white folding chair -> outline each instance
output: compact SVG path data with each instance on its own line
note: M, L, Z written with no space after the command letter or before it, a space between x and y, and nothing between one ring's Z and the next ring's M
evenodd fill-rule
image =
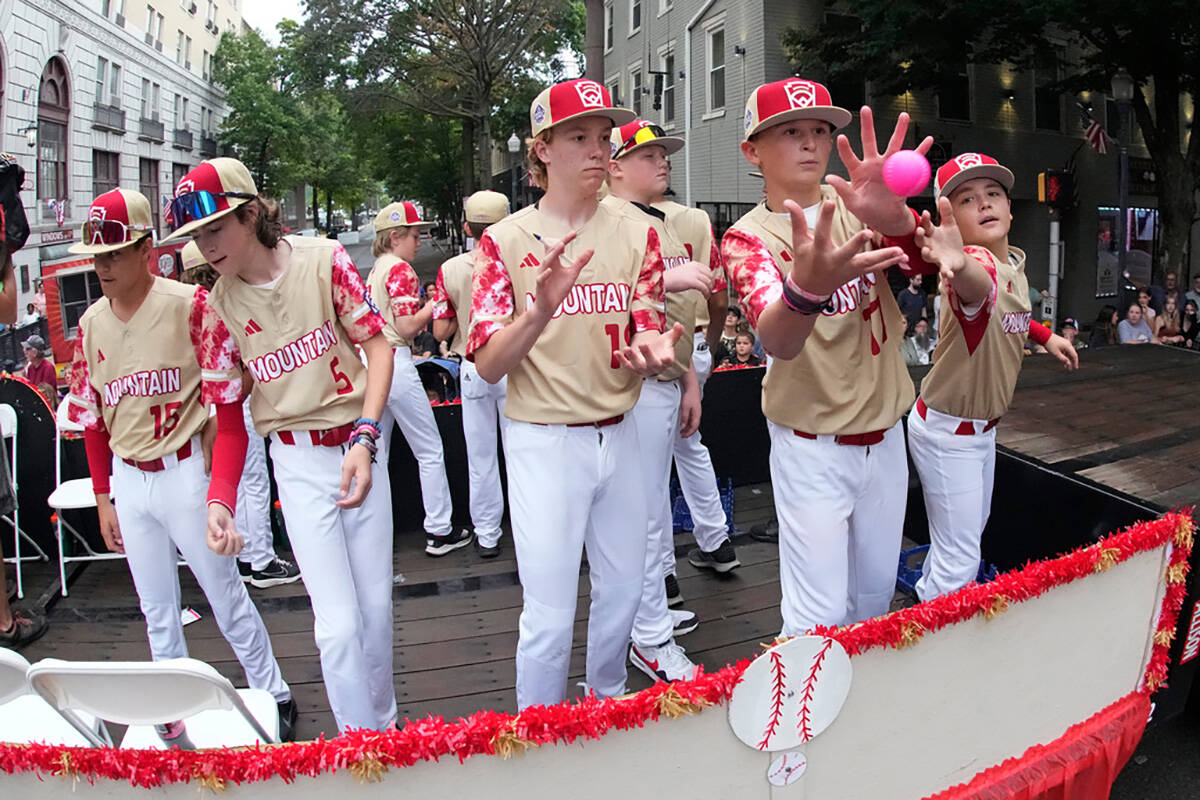
M21 528L19 522L20 510L18 505L9 515L0 516L1 519L13 527L14 533L14 556L3 560L14 564L18 599L24 597L22 562L33 561L48 561L48 557L44 550ZM11 441L11 457L9 461L10 477L14 495L18 489L18 419L16 410L10 404L0 404L0 433L5 447ZM22 541L26 542L36 551L37 555L21 556Z
M85 736L43 699L30 689L27 679L29 663L24 657L11 650L0 648L0 741L16 743L39 743L68 746L89 746L91 740ZM80 723L95 731L96 719L89 715L79 715Z
M27 672L31 688L68 719L77 718L79 712L87 712L103 720L130 726L120 745L125 748L166 749L153 726L183 719L189 740L198 748L249 746L259 743L279 743L278 707L272 694L262 689L237 689L206 662L184 658L153 662L72 662L49 658L33 664ZM108 743L97 735L92 743L100 746Z
M77 510L97 507L90 477L62 481L62 433L82 433L84 427L68 419L67 408L68 400L64 397L56 411L55 474L56 487L47 499L47 503L55 512L59 560L61 595L68 596L65 564L70 562L121 559L125 555L111 552L97 552L80 532L62 517L65 510ZM67 556L65 552L64 528L82 548L82 554Z

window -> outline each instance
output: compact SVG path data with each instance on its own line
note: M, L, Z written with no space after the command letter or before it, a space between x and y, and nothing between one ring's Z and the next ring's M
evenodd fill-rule
M970 81L965 62L958 70L951 66L941 77L937 86L938 114L939 118L949 120L971 121L971 104Z
M725 32L723 26L707 30L707 41L706 54L708 79L707 84L707 108L709 112L723 109L725 105Z
M659 0L658 7L658 15L661 16L673 8L673 0Z
M139 189L149 202L153 217L153 223L156 229L159 227L160 202L159 197L158 164L157 160L142 158L139 162Z
M1035 92L1035 129L1062 132L1062 96L1059 90L1050 86L1059 80L1059 72L1057 63L1052 62L1046 65L1039 66L1034 70Z
M630 36L639 32L642 26L642 5L641 0L630 0Z
M209 52L206 49L202 51L202 77L205 81L210 79L210 65L211 65Z
M140 113L141 118L146 119L150 119L151 100L150 102L151 88L151 83L148 78L143 78L141 82L141 90Z
M123 104L121 102L122 90L122 69L120 65L113 63L110 67L110 101L111 105L119 107Z
M618 77L611 80L607 85L612 101L614 106L623 106L620 97L620 78Z
M77 335L79 320L88 307L102 296L100 283L94 269L85 272L57 277L59 292L59 299L65 339L70 340L75 339Z
M640 67L635 67L630 70L631 103L633 112L639 117L642 117L643 101L643 81L642 72Z
M109 63L104 57L98 57L95 82L96 82L95 99L96 103L104 103L106 94L105 89L107 84Z
M147 11L145 29L148 39L153 40L154 24L155 12L153 6L147 5L146 9Z
M191 52L192 40L190 36L184 36L184 63L185 67L190 69L191 61Z
M673 51L668 50L660 55L660 70L665 73L663 77L662 112L662 119L664 126L672 124L675 119L675 100L676 92L675 57Z
M162 35L164 20L162 13L156 13L155 18L154 38L156 50L162 51Z
M606 53L614 47L614 12L611 0L604 7L604 49Z
M101 11L102 15L107 19L110 14L111 10L110 5L110 0L102 0L101 5Z
M177 48L175 57L177 64L183 64L183 49L185 36L182 30L179 29L177 39Z
M120 182L119 167L119 153L100 150L93 150L93 193L94 197L118 187Z
M866 104L865 80L858 76L841 75L835 78L831 76L826 83L834 103L839 106L856 111ZM827 27L839 34L857 35L862 29L861 20L857 17L846 14L827 13L825 18Z
M172 187L178 186L190 169L190 168L187 164L173 163L172 166Z
M160 116L159 105L161 88L159 84L153 83L148 79L142 78L141 113L142 118L151 120L158 121Z
M47 64L42 75L38 98L37 183L37 200L42 201L67 201L69 190L67 172L68 146L68 126L70 111L70 93L65 64L60 59L52 58ZM55 211L47 202L39 202L42 219L55 219Z

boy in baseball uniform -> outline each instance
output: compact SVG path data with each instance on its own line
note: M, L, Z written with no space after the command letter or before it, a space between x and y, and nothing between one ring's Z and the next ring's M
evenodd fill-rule
M507 382L504 377L492 385L480 378L474 364L466 358L466 343L471 307L471 293L476 251L472 249L448 260L441 265L433 293L433 331L436 339L450 342L450 350L462 359L460 375L462 402L462 420L467 453L471 516L474 529L476 551L482 559L498 557L504 502L499 474L497 426L503 431L508 425L503 413ZM477 243L487 228L509 214L508 199L498 192L485 190L474 193L465 201L464 234Z
M599 204L598 193L608 171L612 127L634 121L632 111L614 108L606 88L582 78L557 84L541 92L532 103L528 165L546 195L537 203L493 225L480 240L474 274L471 329L466 348L481 377L492 383L508 375L505 414L510 420L505 443L513 537L524 595L516 660L518 708L565 700L582 550L587 547L591 589L586 672L587 688L601 697L617 696L626 690L625 654L645 579L646 506L637 430L629 417L643 380L672 365L682 325L663 333L663 266L658 235L648 223Z
M851 180L825 175L836 129L851 123L851 112L833 105L826 87L808 80L793 78L757 87L747 100L742 153L764 176L765 200L731 227L722 241L722 257L743 309L773 358L763 383L763 407L771 438L770 466L779 526L783 635L799 635L817 625L840 625L886 613L893 594L907 491L907 462L901 418L915 396L899 347L904 327L895 299L877 272L895 264L906 270L925 269L912 241L917 216L881 182L882 161L902 146L908 117L902 113L885 153L878 153L871 110L862 108L863 158L856 157L844 135L836 143ZM875 232L890 246L867 250ZM928 138L917 147L923 153L932 143Z
M248 439L245 464L238 487L235 526L244 537L244 546L238 556L238 569L243 582L259 589L296 582L300 577L299 570L293 563L276 555L273 543L270 516L270 481L267 466L265 440L255 432L248 395L243 402L243 417ZM195 242L188 241L180 252L182 281L211 289L218 276L201 254Z
M381 332L384 323L367 298L365 287L345 249L335 240L283 236L278 207L260 197L246 167L234 158L219 158L201 163L181 179L169 210L176 236L194 236L202 254L220 276L211 291L202 324L201 355L205 398L217 404L220 433L238 441L239 448L215 450L208 506L208 528L213 535L233 535L236 492L247 438L239 406L249 379L251 415L259 436L268 436L283 515L315 616L315 636L330 707L340 730L355 728L381 730L395 724L396 705L392 671L392 535L390 487L385 463L377 461L379 423L391 377L392 352ZM365 367L355 345L365 353Z
M296 716L295 704L278 668L267 632L239 576L233 557L243 544L237 531L207 532L205 523L206 459L200 440L210 418L201 397L201 320L206 311L207 291L152 274L148 268L153 246L153 223L149 201L138 192L116 188L97 197L90 207L80 242L70 252L92 256L103 294L80 318L70 373L68 418L84 427L85 446L103 539L110 550L125 555L146 621L151 656L155 661L188 656L182 625L176 549L182 554L209 602L217 623L245 670L249 686L270 691L279 705L282 733L289 735ZM165 742L187 746L182 723L159 727ZM221 407L224 412L240 413L235 401Z
M426 553L436 558L470 544L472 537L468 530L454 531L451 523L452 505L444 463L443 445L428 397L413 362L411 346L414 337L430 323L433 304L420 305L421 288L411 264L419 248L421 235L430 224L421 220L416 207L409 201L389 203L375 218L376 238L371 248L376 261L367 279L368 290L385 323L384 335L393 350L394 364L385 417L382 421L385 444L389 443L392 431L391 418L395 419L416 457L425 511Z
M1028 336L1071 369L1078 368L1078 356L1068 341L1040 324L1033 324L1023 250L1010 246L1012 172L988 155L967 152L939 167L934 184L941 224L935 226L926 211L916 236L924 259L940 268L941 332L932 359L933 366L921 383L921 393L908 416L909 449L920 477L929 524L931 546L915 589L922 601L957 590L976 579L981 555L981 536L989 515L994 474L996 425L1009 406L1024 356L1023 347Z

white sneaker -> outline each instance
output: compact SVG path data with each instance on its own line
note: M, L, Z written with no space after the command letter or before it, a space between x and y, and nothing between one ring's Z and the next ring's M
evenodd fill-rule
M693 679L697 675L698 667L686 657L684 649L675 643L673 639L660 646L648 647L640 647L635 644L631 644L629 656L631 664L656 681L667 682Z
M684 635L693 631L698 627L699 623L698 616L693 612L685 610L668 609L670 615L672 620L674 635L679 636Z

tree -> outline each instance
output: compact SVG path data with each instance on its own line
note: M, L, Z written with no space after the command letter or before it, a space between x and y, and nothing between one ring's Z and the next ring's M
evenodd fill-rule
M900 94L907 89L937 88L947 65L1008 62L1019 68L1038 66L1057 56L1066 76L1058 84L1063 91L1109 91L1112 76L1123 66L1136 81L1132 109L1156 168L1159 206L1162 221L1163 263L1179 272L1197 208L1196 192L1200 182L1200 138L1185 132L1179 115L1183 97L1200 98L1200 18L1194 0L1146 0L1135 7L1116 0L943 0L937 4L916 0L852 0L836 7L856 16L862 25L847 25L845 17L829 15L820 26L786 32L783 42L793 60L807 67L826 64L832 77L870 78L875 92Z

